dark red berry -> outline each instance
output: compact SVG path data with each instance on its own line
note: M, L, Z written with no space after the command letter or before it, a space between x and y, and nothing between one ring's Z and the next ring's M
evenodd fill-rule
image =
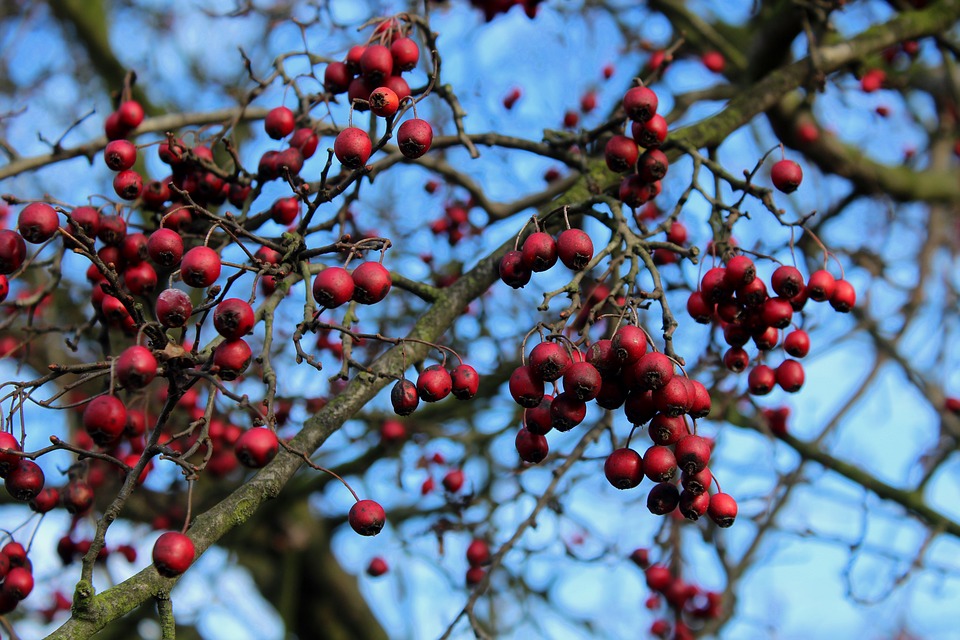
M682 416L673 417L662 414L657 414L652 419L649 425L649 434L652 441L656 444L665 446L674 444L689 433L685 418Z
M515 445L521 460L535 465L545 459L549 451L548 441L543 435L534 433L525 428L521 428L518 432L515 441Z
M582 401L588 401L597 397L601 386L601 376L595 367L587 362L576 362L567 368L563 376L563 383L564 391L571 394L576 398Z
M15 231L7 229L0 229L0 274L8 275L18 270L22 265L26 256L26 246L23 237Z
M688 313L697 323L704 324L708 324L712 321L715 310L715 305L706 301L700 291L693 291L687 299L687 309Z
M676 486L670 483L662 482L654 486L648 494L647 503L648 510L655 515L665 515L674 511L677 507L679 503L679 492Z
M802 364L795 360L787 359L782 362L777 368L775 372L775 376L777 384L786 391L792 393L800 390L804 382L805 376Z
M184 327L192 312L192 304L188 295L184 292L180 290L171 288L163 291L158 297L156 307L157 320L164 326L170 328Z
M401 37L393 40L390 46L390 52L393 59L394 71L409 71L416 67L419 57L419 48L415 41L406 37Z
M643 355L631 368L632 379L638 390L655 390L664 387L674 375L674 362L661 352L651 352Z
M593 257L594 248L590 237L580 229L567 229L560 234L557 241L557 248L560 261L571 270L578 271L584 269Z
M457 399L466 400L473 398L476 394L479 388L480 379L478 374L472 366L462 363L451 372L452 388L452 393Z
M697 494L685 490L680 493L680 497L678 506L681 513L685 518L692 521L696 521L707 512L709 506L710 498L707 493Z
M126 423L127 410L123 402L114 396L104 395L95 398L88 404L83 413L83 423L86 430L97 444L105 444L117 439L123 434Z
M391 75L393 68L393 58L389 48L383 45L376 44L366 46L359 60L359 65L360 73L368 80L372 82L379 82Z
M735 290L754 281L756 277L756 270L755 265L752 259L745 255L740 254L730 259L726 264L725 283L728 289Z
M509 286L513 288L521 288L529 282L532 274L530 268L524 265L523 252L514 250L506 252L499 263L499 274L502 281Z
M26 205L20 213L18 219L18 230L23 239L32 244L40 244L50 239L57 230L59 223L59 218L54 208L45 203L37 202Z
M668 125L665 119L658 114L654 114L651 118L645 121L633 122L631 129L633 137L639 145L647 149L658 148L665 142L668 134Z
M535 232L526 238L523 244L521 253L522 257L521 263L527 270L535 272L543 272L555 265L558 259L558 251L556 242L550 234L543 232Z
M509 382L509 388L511 395L518 404L523 407L530 408L537 407L540 403L544 396L544 387L542 378L534 374L533 368L529 365L517 367L511 375Z
M5 487L10 496L14 499L21 502L28 502L34 499L44 487L45 478L42 469L34 461L24 458L20 458L17 464L9 469L5 478Z
M523 416L524 427L532 433L539 435L543 435L549 432L552 428L552 418L550 412L550 406L553 399L553 395L544 395L540 402L537 406L525 409Z
M558 431L563 432L568 431L582 422L586 415L586 404L572 395L566 392L562 392L555 397L551 403L550 411L553 427Z
M793 298L799 294L805 287L802 275L799 270L794 267L787 265L782 265L775 270L771 277L771 287L778 296L789 299Z
M646 334L640 327L633 325L623 325L616 330L612 342L612 347L619 361L624 365L631 365L637 362L646 354L648 343Z
M405 416L414 412L419 404L419 396L416 385L412 382L406 379L402 379L397 381L391 391L391 401L394 411L397 415Z
M248 367L252 358L252 352L245 340L241 339L223 341L215 349L213 357L213 364L219 369L218 374L221 379L229 381L238 378Z
M658 99L656 94L651 89L641 86L632 88L625 93L622 102L625 111L628 117L632 120L640 122L645 122L651 119L657 110L658 104Z
M675 449L675 456L680 469L689 474L696 474L706 467L709 462L711 453L711 441L701 436L693 435L687 435L679 440L676 444Z
M766 395L772 390L776 383L776 376L774 370L768 366L760 364L754 367L748 375L748 388L750 393L754 395Z
M784 349L788 354L796 358L803 358L809 353L810 345L809 335L804 330L795 330L786 336L783 343Z
M612 452L607 458L604 465L604 473L609 482L618 489L624 490L638 486L644 477L643 461L639 453L629 448L621 448Z
M640 153L636 142L632 139L622 135L617 135L610 138L606 143L604 154L607 167L612 171L619 173L633 171Z
M105 148L103 156L106 166L112 170L117 172L127 170L132 168L136 161L137 155L137 147L130 141L121 139L109 142Z

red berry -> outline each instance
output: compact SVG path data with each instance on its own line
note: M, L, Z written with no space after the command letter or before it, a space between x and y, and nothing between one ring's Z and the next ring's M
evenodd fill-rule
M621 448L612 452L607 458L604 465L604 473L609 482L618 489L624 490L638 486L644 477L643 466L643 461L639 453L629 448Z
M605 162L610 170L618 173L622 173L633 170L639 156L639 150L636 142L632 139L622 135L616 135L609 139L605 146Z
M523 423L525 428L533 434L539 435L543 435L549 432L552 428L552 419L550 413L550 406L553 399L553 395L544 395L540 402L537 406L525 409L523 416Z
M684 471L681 474L681 486L688 492L694 495L700 495L708 491L712 481L712 474L707 466L697 472L691 473Z
M419 48L415 41L407 37L395 38L390 46L390 51L393 61L394 71L409 71L416 67L419 57Z
M393 70L393 57L390 50L386 46L378 44L375 44L366 46L359 60L360 73L368 80L374 82L378 82L391 74Z
M348 69L347 64L340 62L330 62L324 70L324 79L323 84L326 91L334 95L345 93L348 89L350 83L353 78L351 73Z
M709 324L712 320L715 310L714 304L706 302L700 291L693 291L687 299L687 309L688 313L697 323L704 324Z
M648 494L647 503L648 510L655 515L665 515L674 511L678 506L680 497L679 491L675 485L666 482L662 482L655 485Z
M125 200L135 200L141 193L143 189L143 184L141 175L137 171L130 169L118 172L113 180L113 186L116 193L119 197Z
M62 504L69 514L84 515L89 511L93 504L94 498L94 492L91 486L85 481L75 480L67 483L61 494Z
M354 294L355 286L353 277L343 267L328 267L315 276L312 289L314 298L319 305L328 309L336 308L351 300Z
M368 99L371 111L376 115L382 117L390 117L394 115L399 108L399 99L396 93L391 89L387 87L379 87L370 94Z
M645 121L635 122L631 125L631 133L638 144L646 149L659 148L666 140L668 133L668 125L665 119L659 114L654 114L651 118Z
M803 358L809 353L810 343L809 335L804 330L795 330L787 335L783 341L784 350L790 355L797 358Z
M534 374L534 369L529 365L517 367L514 371L509 380L509 388L511 395L520 406L528 408L533 408L539 405L544 396L544 387L542 379Z
M531 270L524 265L523 253L520 251L513 250L505 253L500 262L499 267L499 274L502 281L509 286L513 288L521 288L529 282L531 277Z
M666 155L660 149L647 149L640 157L637 162L637 173L642 181L648 183L653 183L662 179L668 171L669 165L669 161Z
M0 229L0 274L8 275L18 270L22 265L26 256L26 246L23 237L15 231L7 229Z
M806 291L810 299L818 302L822 302L830 299L833 294L836 287L836 281L832 275L826 270L820 270L811 274L806 287Z
M267 427L254 427L244 432L234 443L235 454L240 463L249 468L261 468L265 466L276 456L279 450L279 442L276 433Z
M153 380L157 373L157 362L151 350L143 346L136 345L126 348L117 359L114 366L118 381L127 389L140 389L146 386Z
M32 244L40 244L50 239L57 230L59 223L59 218L54 208L45 203L37 202L26 205L20 213L18 219L18 230L23 239Z
M378 262L369 261L363 263L354 270L352 277L354 283L353 300L361 304L371 305L381 302L390 291L392 284L390 272Z
M735 290L754 281L756 277L756 269L753 260L747 256L742 254L733 257L726 263L725 281L726 287L731 290Z
M590 237L580 229L567 229L560 234L557 241L557 248L560 261L571 270L578 271L584 269L593 257L594 248Z
M228 340L235 340L248 334L253 330L255 318L253 309L246 301L236 298L229 298L222 301L216 308L213 315L214 326L219 334Z
M799 294L805 287L802 275L799 270L794 267L788 265L784 265L777 268L772 275L771 280L771 285L775 293L779 296L789 299L793 298Z
M685 490L680 493L679 503L678 506L681 513L685 518L691 521L696 521L707 512L709 505L710 498L708 494L704 493L700 494L695 494L689 491Z
M652 419L649 426L649 435L652 441L656 444L665 446L674 444L689 433L685 418L681 416L677 416L673 417L662 414L657 414Z
M655 390L664 387L674 375L674 365L672 360L662 353L658 352L651 352L642 356L631 368L631 375L637 389L642 390Z
M442 480L442 483L445 489L451 493L456 493L461 489L464 483L464 474L462 470L458 469L452 469L446 473Z
M521 257L521 263L527 270L535 272L543 272L555 265L558 259L557 243L550 234L543 232L535 232L526 238L522 246Z
M675 455L679 467L685 472L689 474L696 474L705 468L710 460L711 450L711 443L708 439L701 436L693 435L687 435L679 440L676 444L675 449Z
M378 556L371 559L365 572L372 577L378 577L387 573L389 568L386 562L383 558Z
M164 326L168 328L176 328L184 326L192 312L192 304L188 295L184 292L173 288L162 291L158 297L156 307L157 320Z
M556 342L541 342L532 349L529 358L529 366L538 379L548 382L555 381L564 375L573 362L570 355L562 345Z
M650 421L657 414L652 391L630 391L625 401L624 408L625 415L630 422L635 425L640 425Z
M783 329L790 325L794 312L793 306L788 299L778 297L773 298L769 298L761 305L760 317L763 323L768 326Z
M385 523L385 513L380 504L372 500L366 499L357 501L351 508L348 514L348 520L351 526L358 534L366 536L375 536L381 531Z
M116 112L119 123L124 129L131 131L140 125L144 118L144 111L141 105L136 100L129 100L120 104Z
M409 159L415 159L424 155L432 146L433 132L432 127L427 121L415 118L403 122L397 130L397 143L402 154Z
M452 387L452 380L448 371L440 365L436 364L427 367L422 371L418 377L416 386L419 397L428 402L436 402L444 398L451 393Z
M97 444L103 445L119 438L123 433L125 428L127 412L126 408L122 401L114 396L105 395L94 398L86 407L83 414L83 423L86 430Z
M280 106L270 110L264 120L264 128L270 138L277 139L281 139L293 132L295 125L295 114L288 107Z
M602 383L599 371L591 364L587 362L577 362L568 367L563 376L564 393L569 393L579 400L587 401L597 398Z
M191 248L184 256L181 263L181 277L184 283L192 287L199 288L209 287L219 278L222 267L219 254L211 248L204 246Z
M112 170L117 172L127 170L132 168L136 161L137 155L137 149L135 145L127 140L113 140L107 144L104 150L104 160L106 165Z
M637 326L631 325L623 325L615 331L611 346L618 360L624 365L630 365L640 360L646 353L648 342L645 332Z
M650 120L657 111L658 103L657 95L650 89L646 87L641 86L632 88L625 93L622 102L627 115L631 120L643 122Z
M5 478L5 487L10 496L19 502L28 502L32 500L42 491L45 481L45 477L41 467L31 460L24 458L20 458L17 464L9 469Z
M784 159L775 163L771 171L771 178L776 188L782 192L787 193L792 193L798 188L802 181L802 170L799 164L791 160Z
M572 395L566 392L562 392L554 398L551 404L550 411L552 423L556 430L562 432L568 431L582 422L586 415L586 404Z
M667 416L674 417L679 416L685 413L691 399L689 396L687 384L687 378L683 376L673 376L666 385L653 392L653 396L654 404L661 413Z
M701 56L701 61L707 69L715 73L722 73L725 68L726 61L723 55L717 51L708 51Z
M4 595L19 601L25 599L31 592L34 586L34 579L32 574L26 567L13 567L7 574L0 591Z
M521 428L518 432L515 441L515 445L521 460L535 465L545 459L549 451L549 447L547 439L541 434L533 433L525 428Z
M288 225L294 222L297 216L300 212L300 200L296 197L278 198L271 206L270 211L271 217L274 222L283 225Z
M155 542L152 553L152 560L155 568L162 576L170 578L180 575L185 572L194 561L195 548L191 539L183 533L169 531L162 534Z
M711 496L707 513L717 526L724 528L732 526L738 511L737 503L730 495L723 493L716 493Z
M299 150L303 159L307 159L313 156L319 144L319 139L316 133L311 128L305 127L296 130L293 135L290 141L290 147Z
M472 366L461 363L451 372L452 388L452 393L457 399L466 400L473 398L476 394L479 388L480 378L476 371Z
M233 380L242 375L249 365L252 358L252 352L248 344L242 339L222 341L215 349L213 357L213 364L219 369L218 374L222 380Z
M837 312L847 313L855 306L856 298L856 292L852 285L844 279L835 280L835 285L834 290L829 299L831 305Z
M402 379L397 381L391 391L391 401L394 411L397 415L405 416L414 412L419 404L419 396L416 385L412 382L406 379Z
M776 383L776 375L773 369L766 365L761 364L754 367L748 375L748 384L749 392L754 395L766 395L771 391Z
M334 143L334 153L343 166L353 170L364 166L372 153L372 143L367 133L363 130L356 127L348 127L340 132L337 136Z
M802 364L795 360L787 359L782 362L777 368L775 372L775 376L777 384L786 391L792 393L798 391L802 387L805 378L804 371Z

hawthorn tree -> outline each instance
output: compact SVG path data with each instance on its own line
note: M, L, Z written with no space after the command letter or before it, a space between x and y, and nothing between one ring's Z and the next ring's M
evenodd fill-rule
M904 633L944 637L950 621L925 615L956 589L959 513L949 487L960 430L956 342L960 130L956 62L960 1L782 0L750 3L616 2L236 3L158 8L155 3L55 0L4 10L2 32L0 295L3 299L0 469L6 488L0 568L3 637L235 637L256 627L260 637L657 637L756 636L778 625L798 634ZM205 617L214 605L248 628L218 627ZM237 575L253 579L241 593L224 594Z

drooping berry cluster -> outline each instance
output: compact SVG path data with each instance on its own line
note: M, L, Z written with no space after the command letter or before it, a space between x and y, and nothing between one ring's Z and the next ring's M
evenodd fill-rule
M651 637L670 638L674 640L692 640L695 636L694 631L706 621L719 618L722 613L722 594L704 589L674 574L669 567L662 564L650 564L648 549L636 549L629 558L643 570L647 586L653 592L644 603L647 609L653 611L660 610L663 614L653 621L649 630Z
M828 302L836 311L846 313L855 305L856 295L853 286L844 279L836 279L825 269L814 272L806 282L798 268L783 264L773 271L769 281L773 296L768 293L767 284L758 275L753 259L741 254L729 259L725 266L712 267L702 277L698 290L691 293L687 301L687 311L696 322L704 324L717 323L729 348L723 355L723 364L731 371L738 373L750 368L751 358L745 347L751 340L758 350L758 362L749 370L748 387L751 394L762 395L770 393L776 385L791 393L798 391L804 383L804 370L797 358L804 358L810 350L810 340L806 331L798 328L788 330L794 322L794 315L802 312L808 301ZM775 369L761 361L780 344L788 356Z
M642 455L627 445L612 452L605 462L604 472L611 484L620 489L635 488L646 477L657 484L649 492L647 505L652 514L665 515L678 508L685 517L694 521L708 512L719 526L730 526L736 514L736 504L728 495L720 493L708 494L712 479L708 466L712 442L695 434L696 419L705 417L710 412L711 402L708 390L699 382L675 373L675 361L659 351L648 351L647 333L636 325L622 325L611 338L599 340L591 345L585 357L577 350L569 350L558 342L543 341L534 347L525 363L513 371L508 388L515 401L524 408L523 426L516 436L516 446L522 460L535 464L543 460L550 450L545 435L552 430L570 431L586 418L587 402L595 400L602 409L613 410L623 407L625 415L635 427L649 423L649 435L654 444ZM546 394L545 383L554 383L554 395ZM679 485L674 481L678 469L682 471ZM558 393L556 382L562 380L563 390ZM693 432L688 424L688 417L693 420Z
M619 189L619 198L625 204L633 208L639 207L656 197L661 191L661 180L666 175L669 165L668 157L659 149L667 138L668 126L666 120L656 112L659 102L655 92L644 85L630 88L623 96L622 103L626 116L631 122L631 137L624 135L615 135L606 142L604 155L607 166L612 172L629 174L622 179Z

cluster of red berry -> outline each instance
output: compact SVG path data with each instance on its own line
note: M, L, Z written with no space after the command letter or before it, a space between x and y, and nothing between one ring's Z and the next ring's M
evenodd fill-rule
M521 288L529 283L533 272L543 272L555 265L558 260L573 271L582 271L592 260L594 252L593 244L588 234L579 229L567 228L555 239L548 232L538 231L531 234L525 239L521 248L517 248L504 254L499 265L499 273L502 281L513 288Z
M516 438L516 446L522 461L539 464L550 450L545 436L550 430L567 431L582 423L587 411L587 402L595 400L602 409L613 410L623 407L626 417L636 427L650 422L649 434L654 443L643 456L627 445L612 452L605 462L604 471L611 484L620 489L635 488L646 477L656 483L649 492L647 506L652 513L665 516L678 508L687 519L695 520L706 513L721 527L731 526L737 511L736 502L728 494L708 492L713 479L708 467L713 441L696 434L696 419L705 417L710 411L711 401L708 391L702 384L683 375L675 375L675 361L659 351L648 351L648 337L644 330L634 325L622 325L611 339L598 340L591 345L585 357L577 350L569 350L557 342L543 341L533 348L526 363L515 369L509 380L509 390L515 401L525 409L523 425ZM545 385L554 382L555 395L545 394ZM563 380L563 392L556 393L556 380ZM674 481L678 468L682 470L679 486ZM686 415L693 419L694 431L690 431Z
M623 96L622 105L627 118L631 121L631 138L624 135L615 135L608 140L604 149L604 157L608 168L617 173L630 173L622 179L619 189L619 198L625 204L633 208L639 207L656 197L661 191L661 180L666 175L669 165L668 157L659 149L667 138L668 128L665 118L656 113L660 101L655 92L644 86L630 88ZM645 151L640 153L641 146Z
M759 362L751 369L748 378L749 392L755 395L766 395L777 385L789 392L797 392L804 383L804 369L798 360L786 358L775 369L762 362L765 353L780 345L789 356L801 359L808 354L810 347L809 335L801 328L786 332L793 322L794 314L801 313L808 300L820 302L829 301L832 307L839 312L849 312L855 303L855 290L847 280L834 278L827 270L815 271L805 283L801 272L794 266L780 265L770 276L771 296L763 279L758 276L755 264L750 257L740 254L728 260L726 266L711 267L702 277L698 290L690 294L687 301L688 314L698 323L707 324L715 323L722 331L724 341L730 346L723 356L723 363L729 370L739 373L750 367L751 357L744 348L751 339L758 350Z
M718 618L721 614L722 594L704 589L677 576L664 564L650 564L648 550L636 549L629 558L643 570L647 586L653 593L646 599L645 606L650 610L665 609L665 613L651 624L650 631L651 636L659 638L672 638L672 640L692 640L696 635L693 631L705 621ZM673 624L668 620L668 616L673 618Z
M32 564L27 555L27 551L22 544L11 540L0 549L0 592L0 614L6 614L11 612L32 592L34 585L34 577L32 571Z

